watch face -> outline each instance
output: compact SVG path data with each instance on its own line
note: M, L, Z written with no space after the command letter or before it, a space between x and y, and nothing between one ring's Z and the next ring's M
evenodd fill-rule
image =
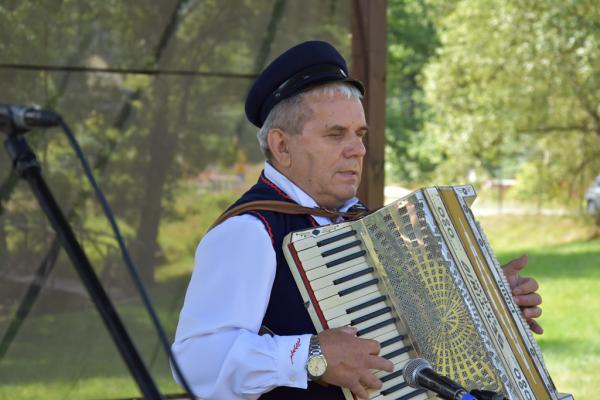
M325 373L327 365L325 358L322 354L318 356L310 357L307 363L307 369L310 374L314 377L320 377Z

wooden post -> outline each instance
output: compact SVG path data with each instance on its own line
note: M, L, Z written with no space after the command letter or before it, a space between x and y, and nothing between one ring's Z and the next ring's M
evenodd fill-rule
M352 7L352 53L351 76L362 81L366 89L366 93L363 102L370 131L366 141L367 153L364 162L362 180L358 196L371 209L382 207L384 200L384 156L385 134L386 78L385 72L387 47L386 32L387 28L386 17L387 0L353 0Z

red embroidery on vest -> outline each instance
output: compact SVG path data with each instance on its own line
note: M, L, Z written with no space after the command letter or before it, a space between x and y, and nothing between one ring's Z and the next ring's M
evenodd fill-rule
M272 242L272 244L274 247L275 249L275 241L274 239L272 230L270 225L266 219L259 213L255 211L251 211L249 212L259 217L262 221L265 226L270 237Z
M296 202L292 199L280 189L272 182L262 175L261 174L260 178L262 181L274 190L281 196L286 199L294 201L295 204ZM311 215L307 215L308 218L313 228L314 227L318 227L319 225L316 221Z
M294 345L290 352L290 357L291 363L293 366L293 358L296 352L299 348L301 344L301 340L299 337L298 339Z
M274 190L281 196L286 199L291 200L293 200L291 198L280 189L273 183L265 177L262 175L261 174L260 178L262 181Z

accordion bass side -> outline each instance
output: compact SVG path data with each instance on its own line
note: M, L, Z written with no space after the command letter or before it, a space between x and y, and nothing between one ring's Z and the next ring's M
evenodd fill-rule
M370 399L416 400L434 398L429 392L409 387L402 377L402 368L410 358L421 357L429 361L435 370L470 389L485 389L500 392L510 399L572 399L572 396L558 393L545 367L541 352L512 297L509 285L480 226L475 220L469 206L477 195L470 185L461 186L425 188L410 194L359 220L290 233L284 240L284 253L317 331L350 325L358 329L357 336L378 340L381 345L381 355L395 363L395 373L380 371L376 374L383 382L382 390L370 392ZM352 394L344 388L346 399L353 399Z

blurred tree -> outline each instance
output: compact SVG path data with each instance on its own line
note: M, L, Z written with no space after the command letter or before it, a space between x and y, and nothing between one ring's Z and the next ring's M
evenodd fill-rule
M386 162L387 166L386 177L392 181L421 181L435 166L434 152L422 138L422 129L427 115L420 78L423 69L439 44L436 29L433 23L433 16L426 0L389 0L387 13L388 23L387 89L386 132Z
M441 43L434 61L426 69L426 98L433 115L426 128L427 139L438 147L441 162L435 175L446 182L464 178L470 170L476 170L485 176L506 177L506 169L510 168L520 179L519 194L541 201L576 195L579 202L582 189L600 168L600 81L600 9L594 0L538 1L512 0L459 1L443 13L438 13L435 21Z

